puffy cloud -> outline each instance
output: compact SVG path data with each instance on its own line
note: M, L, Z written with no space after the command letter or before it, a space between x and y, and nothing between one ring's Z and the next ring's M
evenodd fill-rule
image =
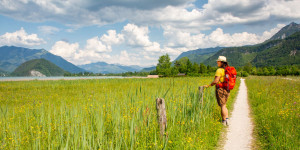
M227 47L232 46L236 46L251 45L260 43L268 39L280 30L284 25L283 24L279 24L274 28L268 31L266 31L261 35L245 32L231 34L227 33L224 33L223 29L219 28L218 28L207 35L199 33L200 34L191 34L190 32L186 32L172 28L165 28L164 33L165 39L167 39L167 42L165 46L164 51L168 51L175 55L176 54L189 50L193 49L202 48L214 47L219 46L223 46Z
M12 33L6 33L0 36L0 45L7 45L11 46L11 45L15 46L30 47L39 45L47 43L43 40L44 39L39 38L37 34L28 34L22 27L21 29Z
M260 40L261 42L267 40L273 36L275 34L282 28L286 25L284 24L276 24L278 25L274 28L268 31L264 31L261 37L260 36Z
M77 52L79 53L75 53L73 59L70 61L73 62L75 64L86 64L96 62L103 61L108 62L106 61L112 59L111 55L110 55L107 53L101 53L94 51L88 51L84 49L81 49Z
M158 0L132 0L128 1L120 0L103 0L99 1L91 0L76 0L72 1L50 0L5 0L0 2L0 14L21 20L37 22L46 21L55 21L63 23L67 25L78 26L98 25L100 26L128 20L134 24L143 25L149 25L162 26L169 25L176 28L195 33L202 30L206 30L215 25L238 24L259 24L267 20L278 20L293 21L300 18L299 0L263 0L259 1L243 0L209 0L202 8L198 8L192 3L196 0L166 0L162 1Z
M140 27L134 24L128 24L123 28L122 33L126 39L126 43L130 46L140 48L138 49L142 48L142 50L153 52L159 52L160 50L160 44L156 42L151 42L149 38L149 32L148 27L144 26L142 26Z
M52 26L40 26L39 25L38 30L44 34L53 34L60 31L60 29Z
M77 65L81 64L85 64L94 62L103 61L109 63L129 65L137 65L146 66L153 65L153 61L157 59L163 51L160 47L160 44L157 42L153 42L149 40L149 32L148 27L144 26L139 27L139 26L132 24L126 24L120 33L118 33L114 30L108 30L106 34L103 34L100 38L96 36L86 40L86 44L82 49L78 43L69 43L65 41L57 41L52 47L50 51L52 53L63 57L67 60ZM114 55L111 54L112 50L112 46L121 44L126 45L129 50L122 50L118 53L114 52Z
M87 40L86 43L85 48L81 49L78 43L70 43L63 41L58 41L54 44L49 52L53 53L53 54L61 56L72 63L77 64L84 64L101 61L106 60L111 58L109 54L106 53L111 51L111 47L105 45L100 41L98 37L94 37L92 38Z
M270 16L274 17L276 19L291 20L295 19L299 19L300 17L300 8L299 10L300 4L298 0L269 0L267 4L266 6L265 4L265 10L267 10L269 12Z
M192 2L195 0L163 0L165 1L157 0L142 0L144 1L136 0L125 1L123 0L105 0L97 1L91 0L87 0L82 2L86 5L83 5L87 8L93 11L95 11L102 8L114 6L129 8L140 9L146 9L146 10L164 7L171 5L172 6L179 6L188 2Z
M63 41L57 41L52 47L50 51L50 52L54 54L62 57L70 61L71 60L73 59L75 53L77 53L79 49L79 44L77 43L70 43Z
M111 46L107 46L103 44L102 43L98 37L94 37L92 38L87 40L87 45L86 43L85 50L88 51L103 52L110 52L111 50Z
M139 27L133 24L127 24L124 28L122 32L126 38L127 43L132 46L146 47L151 45L151 43L149 39L148 32L148 27Z
M107 33L109 34L105 34L101 37L101 41L109 45L113 45L120 44L124 41L124 35L122 34L117 34L115 30L108 30Z
M59 0L3 0L0 5L0 14L8 16L21 20L32 21L36 22L47 21L56 21L77 26L88 25L101 25L127 20L131 15L134 19L134 15L139 11L148 10L155 10L159 8L163 8L167 6L180 6L189 3L193 2L195 0L166 0L162 1L158 0L142 0L144 1L136 0L125 1L123 0L100 0L102 1L87 0L63 1Z

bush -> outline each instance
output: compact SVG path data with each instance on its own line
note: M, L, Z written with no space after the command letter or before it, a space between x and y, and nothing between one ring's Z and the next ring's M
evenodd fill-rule
M237 73L237 76L242 77L248 77L250 75L245 71L241 71Z

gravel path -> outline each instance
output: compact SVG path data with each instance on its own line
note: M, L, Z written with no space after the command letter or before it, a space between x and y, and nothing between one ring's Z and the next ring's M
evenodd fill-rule
M241 79L241 83L239 89L239 90L232 114L229 118L230 120L230 124L228 128L227 135L226 134L227 139L225 142L224 149L227 150L240 150L251 149L251 143L253 138L252 137L253 125L251 121L250 115L249 106L247 99L247 87L246 87L244 79Z

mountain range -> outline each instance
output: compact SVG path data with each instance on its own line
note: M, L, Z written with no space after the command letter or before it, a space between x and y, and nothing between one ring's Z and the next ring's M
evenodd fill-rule
M12 72L20 65L28 60L37 59L43 58L53 63L63 69L69 72L73 73L84 72L85 70L78 67L59 56L57 56L43 49L30 49L21 47L9 46L3 46L1 47L0 48L0 69L1 69L8 72Z
M215 54L204 61L203 63L207 65L216 65L215 60L221 55L226 57L229 62L229 65L236 66L236 67L240 66L244 66L245 64L250 63L255 66L259 67L268 66L276 66L300 64L300 56L299 52L300 48L300 25L295 23L291 23L283 28L277 33L268 40L262 43L254 45L249 46L233 47L224 48L219 51Z
M69 62L63 58L59 56L57 56L43 49L30 49L21 47L9 46L4 46L0 47L0 73L7 75L9 73L7 72L12 72L19 66L23 63L30 60L43 58L53 63L64 70L72 73L87 72L85 71L96 73L105 73L103 74L112 73L119 73L128 72L141 71L143 68L139 66L135 65L128 66L124 65L116 64L109 64L104 62L100 62L82 65L77 66Z
M204 49L200 49L184 52L177 57L175 61L185 57L189 58L191 62L204 63L205 65L216 66L216 59L220 56L226 56L228 61L229 61L229 65L236 66L236 67L243 66L250 62L252 65L260 67L262 66L279 65L287 65L300 64L299 57L299 51L300 49L299 44L300 38L299 40L300 25L293 22L288 25L284 27L269 39L262 43L254 45L235 47L220 47Z
M143 68L139 66L136 65L128 66L117 64L109 64L105 62L95 62L97 63L93 63L82 65L80 65L78 66L90 72L97 73L104 73L102 74L115 73L132 72L137 72L142 70Z

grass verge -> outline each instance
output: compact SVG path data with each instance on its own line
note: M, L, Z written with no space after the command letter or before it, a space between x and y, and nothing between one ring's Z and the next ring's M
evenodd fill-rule
M272 77L252 76L245 79L248 90L248 95L250 102L252 113L254 115L255 129L254 133L257 138L257 144L260 148L265 149L298 149L300 146L300 109L299 105L300 101L300 83L294 80L287 80L281 77Z

